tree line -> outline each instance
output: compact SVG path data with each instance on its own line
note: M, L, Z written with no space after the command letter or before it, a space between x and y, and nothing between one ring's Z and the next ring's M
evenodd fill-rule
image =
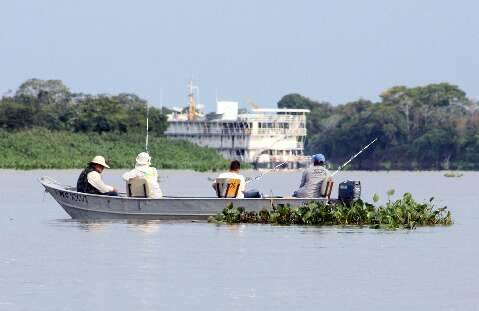
M0 129L11 131L33 128L44 128L55 131L67 131L85 133L95 132L100 134L106 132L133 133L144 132L146 127L146 101L134 94L124 93L116 95L95 95L79 93L72 93L68 87L59 80L50 80L30 79L21 84L16 92L10 96L3 96L0 101ZM158 109L154 107L149 107L149 131L158 135L163 134L167 127L166 116Z
M306 154L319 152L324 153L332 163L339 164L343 162L374 138L378 137L378 142L353 162L352 167L356 169L479 169L479 103L467 97L465 92L456 86L446 83L440 83L416 87L396 86L388 89L381 93L379 102L362 99L342 105L334 106L327 102L313 100L299 94L290 94L283 97L278 103L279 108L305 108L311 110L307 123Z
M415 87L396 86L383 91L378 102L361 99L342 105L334 106L327 102L313 100L299 94L290 94L283 97L278 103L279 108L303 108L310 109L307 125L306 154L324 153L332 164L340 164L377 136L380 140L352 163L354 169L479 169L479 103L467 97L464 91L454 85L444 83ZM81 133L143 133L146 126L146 101L134 94L123 93L116 95L95 95L71 92L68 87L58 80L48 80L30 79L21 84L14 94L3 96L0 100L0 129L14 131L36 128L45 128L52 131L65 131ZM168 126L165 115L157 108L149 107L149 128L152 133L161 136Z

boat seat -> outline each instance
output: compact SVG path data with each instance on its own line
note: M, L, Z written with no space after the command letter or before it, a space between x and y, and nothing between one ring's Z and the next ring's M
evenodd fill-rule
M126 189L128 197L144 197L144 198L148 197L149 190L149 186L147 181L145 178L141 177L134 177L136 178L129 179L126 183Z
M320 197L325 198L330 198L334 183L332 177L328 175L323 181L322 184L320 191Z
M213 186L216 192L218 198L236 198L236 197L238 193L240 184L240 180L239 179L227 178L216 178L216 179Z

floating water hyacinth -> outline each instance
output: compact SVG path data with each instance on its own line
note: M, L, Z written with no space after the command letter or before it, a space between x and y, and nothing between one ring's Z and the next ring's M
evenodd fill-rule
M236 207L230 205L217 215L210 217L209 222L230 224L237 223L263 223L283 225L367 225L376 229L383 228L394 229L398 228L413 229L417 226L440 225L449 225L453 223L451 214L447 207L437 208L433 205L434 198L422 203L416 202L410 193L405 193L401 198L395 201L388 201L385 205L377 207L372 204L359 200L350 204L340 203L327 204L315 202L299 207L292 207L288 205L281 205L275 206L270 210L263 209L259 213L246 211L243 207ZM380 198L374 195L375 202ZM394 194L389 191L388 198Z
M463 173L457 172L448 172L443 174L445 175L443 176L448 177L462 177L463 175Z

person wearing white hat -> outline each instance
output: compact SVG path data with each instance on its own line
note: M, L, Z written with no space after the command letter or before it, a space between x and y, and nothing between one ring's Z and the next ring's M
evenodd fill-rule
M127 183L131 179L137 177L141 177L145 179L148 184L149 193L147 193L147 197L152 198L162 198L162 191L161 191L158 179L158 173L156 168L150 166L151 164L151 159L150 155L146 152L142 152L137 155L136 160L135 168L130 171L123 174L122 177Z
M99 194L104 195L117 196L118 192L116 188L112 186L107 185L102 181L101 174L105 168L109 168L105 161L105 157L97 155L89 163L88 167L83 170L78 179L77 184L77 191L82 193Z

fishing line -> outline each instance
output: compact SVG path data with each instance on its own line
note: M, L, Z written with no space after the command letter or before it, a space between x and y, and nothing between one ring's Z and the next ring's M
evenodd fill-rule
M252 178L246 177L245 185L249 184L251 182L257 181L259 180L266 175L272 172L273 172L283 165L289 163L286 161L277 165L270 170L263 173L257 176ZM208 176L208 180L210 181L214 181L217 179L209 177Z
M332 177L333 177L348 164L355 158L365 150L371 145L379 139L377 138L376 138L367 145L363 148L357 153L354 155L347 161L338 168L331 176Z
M261 178L270 173L273 172L283 165L289 163L286 161L277 165L270 170L263 173L247 181L246 182L247 185L248 183L260 180Z

